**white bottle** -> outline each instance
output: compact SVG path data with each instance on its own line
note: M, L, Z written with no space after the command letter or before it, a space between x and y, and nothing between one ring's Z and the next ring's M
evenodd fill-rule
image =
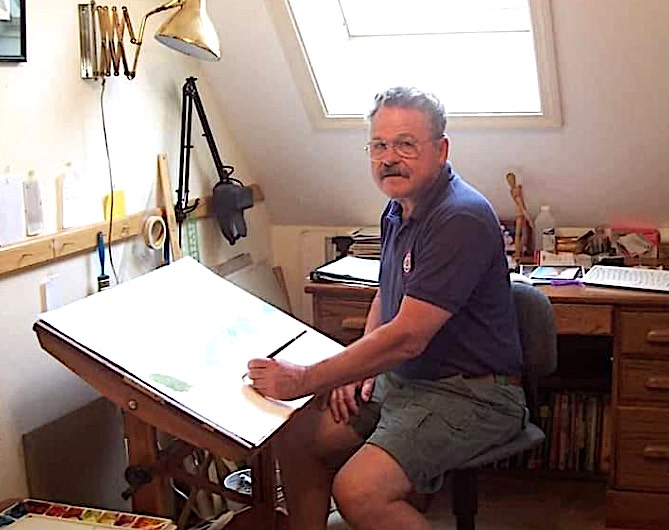
M548 205L542 205L539 213L534 221L534 248L535 252L542 251L555 252L556 244L556 221Z

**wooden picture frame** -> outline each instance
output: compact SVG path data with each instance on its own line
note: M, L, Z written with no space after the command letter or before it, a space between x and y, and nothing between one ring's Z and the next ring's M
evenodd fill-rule
M26 0L0 0L0 62L23 62L27 61L26 29Z

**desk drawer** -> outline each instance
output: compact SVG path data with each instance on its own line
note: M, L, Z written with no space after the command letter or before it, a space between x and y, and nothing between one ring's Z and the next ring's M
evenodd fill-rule
M563 303L557 303L552 305L555 317L557 332L561 334L590 335L611 335L613 327L612 323L613 319L613 307L608 305L569 304Z
M328 298L320 298L314 306L314 326L322 332L339 341L345 344L352 342L364 334L364 326L370 303L365 301Z
M621 315L621 345L622 353L650 353L664 355L669 359L669 313L633 312L623 312Z
M623 359L621 363L620 380L620 399L624 402L655 402L669 404L669 362L656 360Z
M617 469L616 478L616 486L620 488L628 488L653 491L669 491L669 410L661 409L634 407L619 407L619 441L616 462Z

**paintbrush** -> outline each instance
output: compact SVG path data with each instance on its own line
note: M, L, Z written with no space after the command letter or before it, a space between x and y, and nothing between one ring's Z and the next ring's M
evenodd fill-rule
M110 277L104 272L105 252L103 233L98 231L97 238L97 247L100 264L101 271L99 276L97 277L98 291L101 291L110 287Z

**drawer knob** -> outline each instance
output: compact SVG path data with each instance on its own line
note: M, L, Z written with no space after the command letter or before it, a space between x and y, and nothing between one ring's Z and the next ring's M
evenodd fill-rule
M669 446L646 446L643 450L643 454L644 458L652 460L669 460Z
M669 330L663 330L652 330L647 333L646 340L650 343L665 344L669 344Z
M343 319L341 326L342 328L347 330L364 331L366 322L366 317L349 317Z
M669 390L669 377L663 376L651 376L646 379L645 383L645 387L650 390Z

